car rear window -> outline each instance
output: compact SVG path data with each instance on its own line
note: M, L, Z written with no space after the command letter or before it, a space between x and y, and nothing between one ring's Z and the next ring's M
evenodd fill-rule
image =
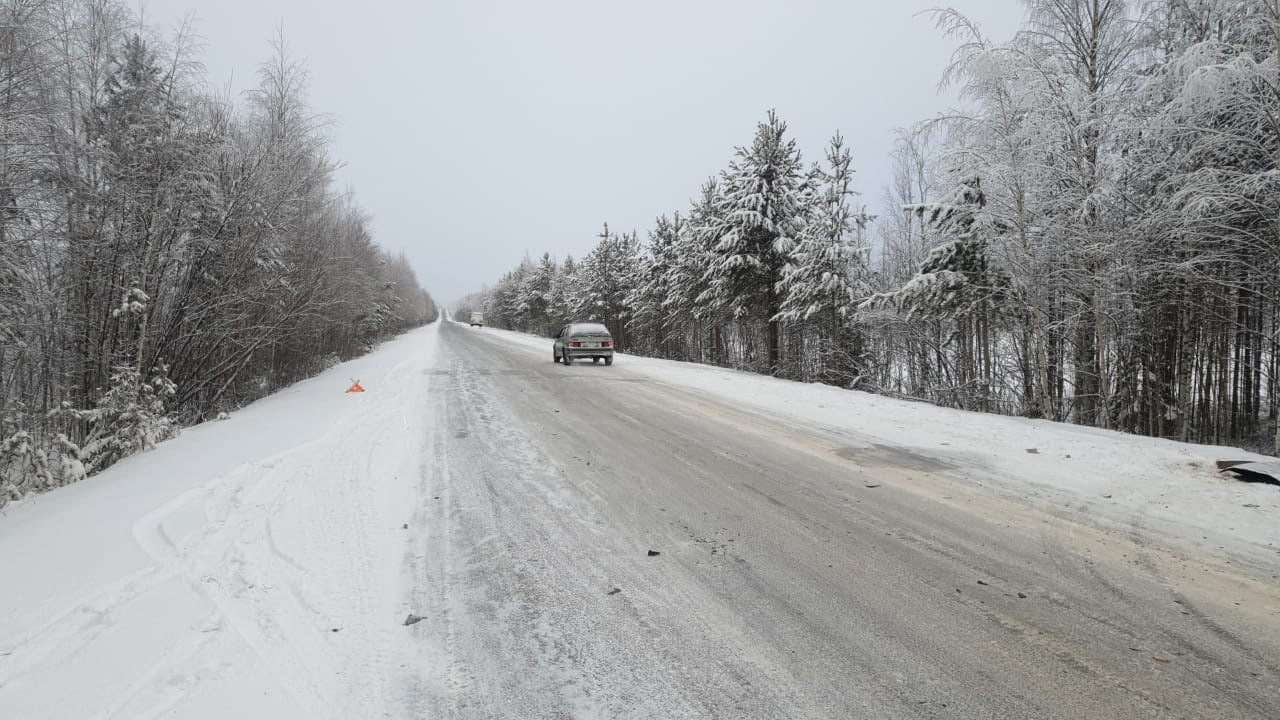
M597 323L582 323L575 324L570 328L570 332L574 334L600 334L609 335L609 331L605 325Z

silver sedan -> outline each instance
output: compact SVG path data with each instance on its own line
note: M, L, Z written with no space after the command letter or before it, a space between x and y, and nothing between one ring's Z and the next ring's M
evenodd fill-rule
M554 336L553 361L570 365L576 359L592 358L593 364L603 360L606 365L613 365L614 345L612 337L606 326L598 323L574 323L565 326Z

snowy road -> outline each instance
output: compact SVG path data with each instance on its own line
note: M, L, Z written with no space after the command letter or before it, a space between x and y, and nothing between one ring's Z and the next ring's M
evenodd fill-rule
M1265 565L1237 571L1230 564L1153 546L1138 526L1084 525L953 479L952 465L919 453L861 444L839 433L768 417L628 371L625 357L614 366L555 365L546 349L446 322L432 382L433 465L423 494L432 499L416 525L425 559L416 587L430 621L422 623L423 640L444 650L430 676L448 683L422 691L436 717L1009 718L1280 718L1280 600Z
M0 718L1121 718L1280 718L1280 558L1275 527L1276 489L1221 482L1205 469L1197 448L1042 423L978 416L715 370L623 357L613 366L552 364L547 341L445 322L422 330L125 462L85 482L9 507L0 517ZM1131 456L1130 477L1108 478L1070 464L1084 455ZM1012 456L1030 478L997 469ZM360 378L368 393L343 395L350 378ZM1044 452L1021 452L1033 436Z

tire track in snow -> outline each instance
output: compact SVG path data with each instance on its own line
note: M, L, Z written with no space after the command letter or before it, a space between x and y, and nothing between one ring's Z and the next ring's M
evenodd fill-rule
M108 553L104 567L79 579L54 567L42 573L18 563L33 583L3 606L16 611L0 643L0 717L17 711L22 717L149 717L198 711L214 692L231 706L270 707L273 717L351 717L382 713L409 645L396 617L405 584L401 521L420 463L421 432L409 437L425 420L422 371L431 361L438 325L394 342L355 364L369 393L349 396L332 387L335 373L285 389L224 424L203 426L115 468L105 477L50 495L39 509L25 508L33 535L9 536L22 549L30 537L58 538L57 523L68 513L86 524L98 547L78 547L75 536L58 549L66 555ZM113 515L98 522L85 498L100 501L108 494ZM60 687L64 676L80 678L73 694Z
M26 675L57 664L63 659L76 654L113 626L112 612L150 592L171 579L176 574L171 570L158 567L147 567L82 596L47 622L19 637L16 641L0 650L0 687L17 682Z
M373 522L366 487L379 440L376 434L388 416L397 415L404 426L404 408L371 401L372 394L353 398L361 403L335 422L333 431L262 461L242 467L164 505L135 524L135 539L160 565L181 574L211 602L224 622L223 629L234 633L256 655L262 667L309 717L349 716L386 704L382 689L388 669L376 608L371 598L377 591L368 533ZM329 552L311 567L281 550L273 520L300 502L320 505L323 530L307 528L310 540L330 540ZM203 503L210 521L180 548L166 531L165 522L197 501ZM344 647L347 662L334 673L324 661L336 655L324 633L337 615L344 618L342 642L351 637L360 640ZM394 366L377 385L392 388L405 379L417 361L409 359ZM301 625L292 619L307 617L315 622Z

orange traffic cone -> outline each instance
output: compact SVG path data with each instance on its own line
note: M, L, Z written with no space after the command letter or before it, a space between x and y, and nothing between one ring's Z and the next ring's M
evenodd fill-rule
M349 393L356 393L365 392L365 391L360 384L359 380L355 380L350 388L349 388L344 392Z

